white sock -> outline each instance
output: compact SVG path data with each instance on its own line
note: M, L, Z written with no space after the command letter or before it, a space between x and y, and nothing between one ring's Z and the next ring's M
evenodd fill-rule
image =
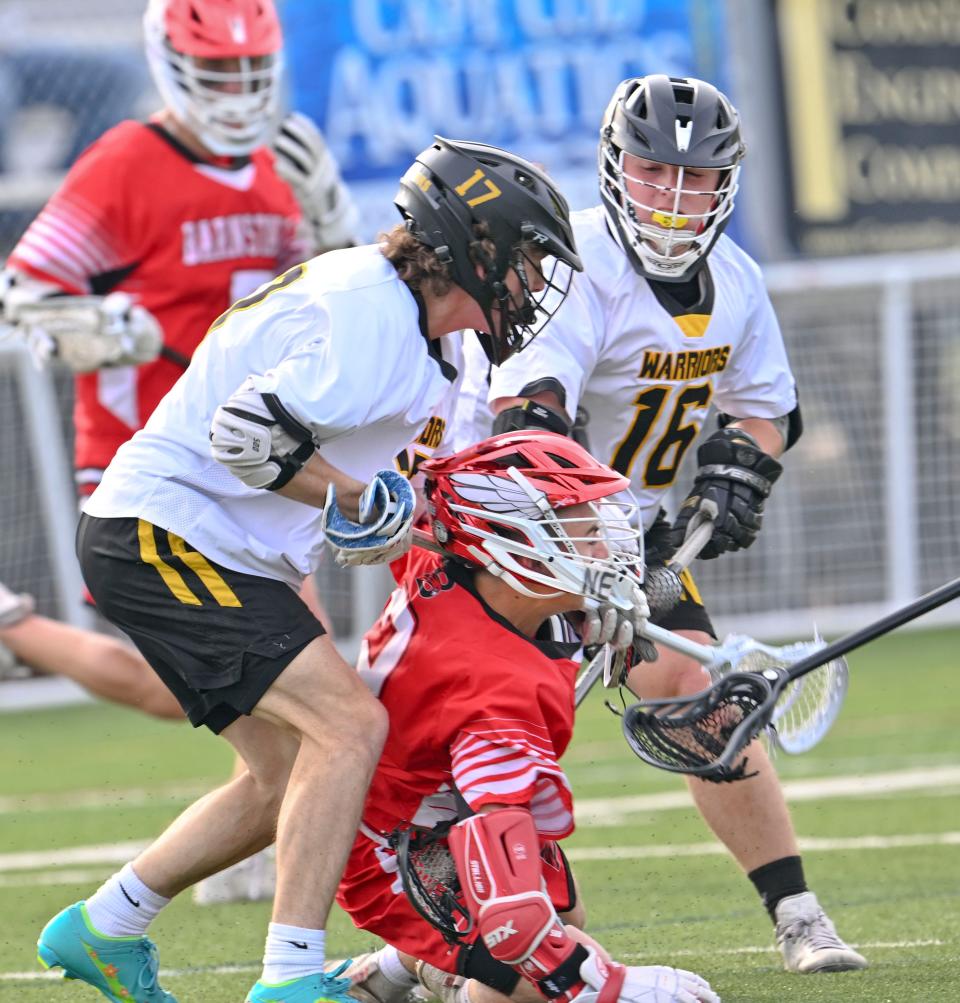
M325 931L275 923L269 923L264 953L262 983L273 985L323 971L325 958Z
M380 972L390 982L401 988L411 988L419 983L417 977L402 964L397 949L391 945L385 945L378 953L378 960Z
M146 886L128 863L122 869L107 880L84 904L91 922L98 932L107 936L142 936L161 909L169 903L170 899L160 895Z

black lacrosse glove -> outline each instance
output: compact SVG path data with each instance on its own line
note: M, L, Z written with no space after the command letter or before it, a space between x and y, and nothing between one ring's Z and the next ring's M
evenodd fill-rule
M717 509L713 534L699 555L701 559L713 559L725 552L745 549L753 543L761 527L764 503L774 483L782 473L782 465L759 448L751 436L738 427L727 427L717 431L698 448L697 455L699 466L692 490L683 503L673 525L673 540L675 547L683 543L690 520L704 501L714 502Z

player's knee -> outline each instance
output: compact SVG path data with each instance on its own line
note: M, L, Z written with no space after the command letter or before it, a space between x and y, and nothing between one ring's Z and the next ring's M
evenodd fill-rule
M387 736L389 724L388 714L380 701L375 698L371 694L368 699L356 702L356 706L352 707L352 716L357 725L353 735L360 747L359 751L366 752L374 765L378 761Z
M350 755L356 762L365 761L372 767L378 761L387 736L389 722L387 713L382 704L364 688L353 693L350 699L339 702L334 710L329 709L318 717L316 729L305 732L304 738L324 744L335 743L339 755Z

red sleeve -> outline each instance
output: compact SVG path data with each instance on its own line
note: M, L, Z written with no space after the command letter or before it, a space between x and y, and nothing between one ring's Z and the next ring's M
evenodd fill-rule
M129 153L136 131L145 127L128 121L111 130L89 148L72 167L63 183L25 233L10 256L8 264L42 280L52 282L71 294L89 294L91 277L112 273L136 262L139 256L135 238L137 223L135 214L130 211L130 198L137 172L131 168Z
M509 662L490 657L487 645L476 644L474 658L482 661L482 672L477 664L465 676L463 685L449 696L444 713L463 722L451 749L452 769L456 786L474 811L491 804L511 804L527 806L533 814L539 834L545 838L561 839L574 830L573 801L569 782L559 764L558 744L565 748L572 726L572 682L560 677L560 667L521 641ZM517 659L528 653L520 648L530 651L527 665Z

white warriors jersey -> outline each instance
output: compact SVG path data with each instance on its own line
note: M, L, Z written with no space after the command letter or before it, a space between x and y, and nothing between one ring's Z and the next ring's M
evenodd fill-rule
M446 339L429 342L421 329L418 302L376 245L326 253L292 269L235 304L215 322L185 372L140 431L121 447L83 511L97 517L139 517L178 535L210 559L232 569L284 580L296 587L315 566L323 545L319 508L283 497L278 493L248 487L210 455L209 432L213 415L251 375L257 392L274 394L289 413L311 431L322 458L360 481L367 481L379 470L394 467L396 456L423 433L431 418L448 413L458 373L440 353ZM430 450L436 435L416 448Z
M572 214L575 236L585 272L575 274L569 297L541 334L519 354L493 370L466 338L467 364L464 394L457 406L457 446L489 434L491 414L483 402L535 392L540 381L557 380L565 394L564 408L572 417L580 406L588 413L587 437L591 453L630 478L647 528L652 523L686 453L697 436L711 405L734 417L776 418L790 413L797 404L795 382L789 366L779 326L756 263L731 240L721 235L700 275L701 297L691 309L670 298L668 284L653 286L637 274L607 228L603 210L599 207Z

